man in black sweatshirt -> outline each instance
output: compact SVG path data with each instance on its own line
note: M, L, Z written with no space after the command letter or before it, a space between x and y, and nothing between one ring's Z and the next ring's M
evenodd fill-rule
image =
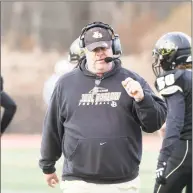
M124 189L124 193L137 193L139 188L139 169L142 153L142 130L149 133L159 130L165 121L167 110L164 102L154 94L145 80L135 73L121 67L121 61L112 57L121 53L121 45L118 37L109 25L99 22L95 22L85 27L82 31L80 38L80 47L85 48L86 58L81 60L78 67L69 73L62 76L57 83L46 114L44 122L41 147L41 158L39 163L49 186L54 187L59 181L55 171L55 163L60 158L62 153L65 157L64 161L62 177L62 187L65 193L96 193L94 192L107 193L120 192Z

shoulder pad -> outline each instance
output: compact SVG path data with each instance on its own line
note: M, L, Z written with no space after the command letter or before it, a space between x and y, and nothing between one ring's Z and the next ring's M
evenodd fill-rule
M183 71L179 70L178 72L178 70L170 74L166 74L161 77L158 77L155 83L155 86L158 92L162 95L168 95L173 94L178 91L179 91L183 92L182 88L179 85L175 84L177 79L184 73L184 69Z
M172 85L170 86L165 88L160 91L159 93L161 96L165 96L173 94L177 92L178 91L183 92L182 88L180 86L176 85Z

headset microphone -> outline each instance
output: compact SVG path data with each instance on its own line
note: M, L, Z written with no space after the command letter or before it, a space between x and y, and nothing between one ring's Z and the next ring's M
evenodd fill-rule
M109 63L119 58L120 57L120 53L118 57L107 57L103 60L107 63Z

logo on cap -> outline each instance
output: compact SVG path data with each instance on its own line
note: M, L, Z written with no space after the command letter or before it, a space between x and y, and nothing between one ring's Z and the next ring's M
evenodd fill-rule
M91 37L96 38L99 39L97 38L102 38L103 37L101 33L97 31L95 32L93 32L93 36Z

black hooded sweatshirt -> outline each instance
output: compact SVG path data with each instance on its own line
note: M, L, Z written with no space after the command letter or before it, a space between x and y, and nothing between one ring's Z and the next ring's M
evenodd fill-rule
M44 121L41 148L41 158L39 162L40 167L46 175L55 172L55 163L60 158L62 153L65 157L63 167L62 180L82 180L95 183L113 183L129 181L137 177L142 154L142 130L148 133L151 133L159 129L165 121L167 110L164 101L155 95L143 78L133 72L122 68L120 60L115 60L113 69L100 78L88 71L85 66L86 58L81 62L80 66L69 73L62 76L57 83L50 102ZM121 83L129 76L140 83L144 92L144 98L141 102L137 102L127 94Z

